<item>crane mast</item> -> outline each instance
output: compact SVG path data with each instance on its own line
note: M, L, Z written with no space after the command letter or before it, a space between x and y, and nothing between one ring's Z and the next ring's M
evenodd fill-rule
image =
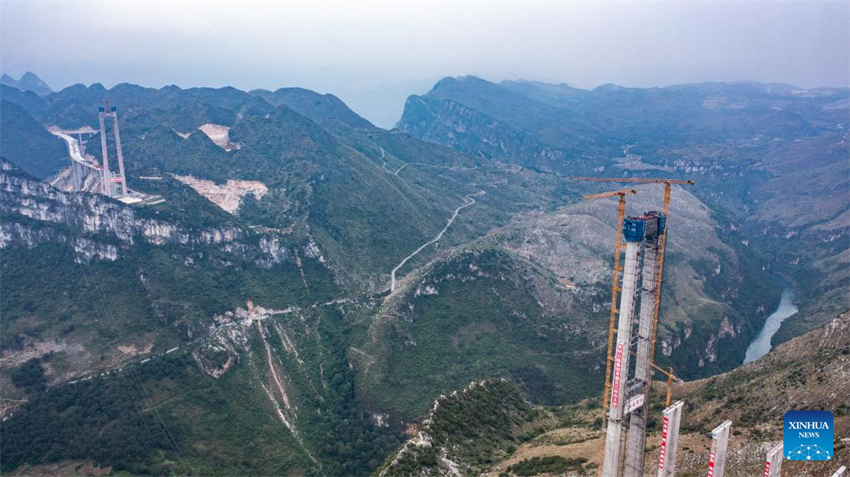
M605 379L605 387L602 400L603 410L607 405L610 392L611 366L613 359L612 353L616 318L619 312L618 307L618 295L621 290L620 284L621 274L623 271L621 264L621 253L625 247L622 242L622 228L626 203L625 196L638 193L633 189L623 189L621 190L583 196L583 200L590 200L600 198L619 197L618 204L618 217L616 227L616 238L612 289L609 319L609 329L607 343L606 374Z

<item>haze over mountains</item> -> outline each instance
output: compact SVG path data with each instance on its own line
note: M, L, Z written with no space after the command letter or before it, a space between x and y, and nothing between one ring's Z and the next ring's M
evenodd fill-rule
M848 125L850 90L752 83L710 83L643 89L608 85L589 90L525 81L491 82L470 76L440 80L426 95L409 97L396 130L381 129L351 110L338 97L299 88L269 90L83 85L46 93L17 82L0 86L0 237L3 297L0 384L8 401L2 428L3 471L24 473L89 464L136 473L367 475L380 470L426 468L430 458L391 464L439 396L487 379L504 384L466 389L518 424L531 415L553 424L556 407L596 396L602 385L616 211L613 201L581 201L581 195L608 189L570 181L569 176L672 177L696 180L696 187L674 189L657 361L691 380L735 369L786 287L795 290L801 312L784 323L774 341L785 341L828 323L849 308L850 271ZM66 144L46 129L97 128L97 109L107 101L117 108L129 187L165 199L157 204L131 206L97 194L63 190L54 180L68 165ZM518 429L487 425L495 437L464 464L481 471L507 456ZM629 201L630 214L660 208L661 188L643 185ZM100 139L93 134L82 151L99 162ZM461 399L452 412L481 414ZM220 208L220 189L230 194L231 209ZM446 438L433 423L427 432Z

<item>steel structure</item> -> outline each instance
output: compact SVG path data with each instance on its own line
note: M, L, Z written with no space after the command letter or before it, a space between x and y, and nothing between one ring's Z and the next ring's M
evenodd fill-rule
M99 107L99 121L103 162L102 163L101 177L102 183L102 193L110 197L123 197L127 196L127 189L124 165L116 107L112 106L107 102L105 107ZM105 122L107 118L113 118L113 130L119 171L117 175L110 171L108 153ZM120 190L116 190L115 184L120 184Z
M846 469L846 467L845 466L841 466L832 476L833 477L844 477Z

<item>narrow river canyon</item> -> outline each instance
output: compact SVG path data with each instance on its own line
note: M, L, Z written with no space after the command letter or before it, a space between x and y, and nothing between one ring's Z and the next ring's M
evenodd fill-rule
M762 329L753 341L749 345L745 355L744 364L757 360L769 352L771 348L771 340L773 336L778 330L784 320L794 315L798 310L797 306L793 303L794 295L790 289L785 289L782 294L780 302L777 308L767 319Z

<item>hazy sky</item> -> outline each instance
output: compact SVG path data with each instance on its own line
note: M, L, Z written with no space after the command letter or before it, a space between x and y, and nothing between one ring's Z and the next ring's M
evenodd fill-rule
M14 2L0 0L0 70L16 77L28 69L37 73L55 90L77 82L112 84L128 82L157 87L173 83L182 87L231 85L241 89L299 86L336 94L362 115L381 126L392 126L398 118L408 94L423 94L441 76L474 74L494 81L523 78L591 88L606 82L632 86L660 86L685 82L751 80L790 83L805 87L850 85L850 2L600 2L538 3L472 2L452 3L397 1L393 2L279 3L219 2Z

